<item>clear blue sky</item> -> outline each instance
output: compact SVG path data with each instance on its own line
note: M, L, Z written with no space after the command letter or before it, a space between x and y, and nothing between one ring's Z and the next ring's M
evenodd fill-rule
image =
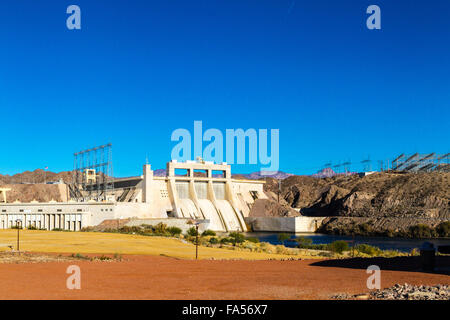
M147 155L154 168L163 168L175 143L170 141L171 132L178 128L193 129L193 120L202 120L205 128L257 128L280 128L280 170L300 174L314 173L327 161L359 161L369 155L374 160L392 158L402 152L449 152L450 102L450 1L385 1L213 0L131 0L127 1L97 0L1 0L0 5L0 99L2 142L0 150L0 173L9 174L48 166L51 171L71 170L73 165L73 152L108 142L113 142L115 175L119 176L138 175ZM82 30L73 31L66 29L66 8L72 4L80 5L82 15ZM375 3L381 7L382 30L366 29L366 7ZM250 172L259 169L254 166L236 166L233 172Z

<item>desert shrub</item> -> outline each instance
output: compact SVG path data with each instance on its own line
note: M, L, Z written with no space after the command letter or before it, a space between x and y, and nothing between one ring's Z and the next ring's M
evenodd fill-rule
M216 232L215 232L211 230L208 229L206 230L202 233L202 236L216 236Z
M261 249L263 249L267 248L270 244L266 242L261 242L259 246L260 246Z
M307 246L312 245L312 239L304 237L298 237L294 239L298 244L300 246Z
M279 241L283 243L287 240L289 240L291 236L289 234L285 233L280 233L280 235L279 233L277 237L278 241Z
M434 236L436 234L435 233L434 229L426 225L422 224L418 224L414 226L412 226L408 229L409 233L410 236L414 238L430 238Z
M198 232L196 228L194 227L192 227L187 230L187 235L193 237L197 236L198 234Z
M226 237L222 238L221 237L220 242L221 244L225 244L232 243L233 241L233 239Z
M358 225L358 234L363 235L370 235L371 231L372 231L372 227L367 223L363 223Z
M91 258L87 256L83 255L79 253L75 253L77 254L72 254L71 257L74 258L84 260L91 260Z
M174 236L180 235L182 233L182 229L181 229L177 227L173 226L171 227L167 227L166 231L171 235Z
M395 234L394 230L390 229L386 229L385 231L381 233L381 236L390 237L394 237L395 235Z
M121 233L137 233L141 233L142 230L141 227L137 226L124 226L119 229L120 234Z
M333 257L333 253L324 251L325 252L321 252L317 255L324 257Z
M360 252L367 254L371 256L379 255L383 252L377 247L371 246L367 244L360 244L355 247L355 249Z
M289 252L287 248L281 245L277 245L276 248L276 253L279 254L289 254Z
M237 243L241 243L244 242L245 238L243 234L239 232L231 232L229 235L229 236L232 240L232 242L235 246Z
M52 231L63 231L63 229L61 228L56 228L52 229Z
M163 223L159 223L153 227L153 232L158 234L162 234L166 233L167 227L167 225Z
M246 240L253 243L258 243L260 242L258 238L254 237L247 237Z
M216 237L211 237L209 240L210 244L218 244L219 242L218 238Z
M30 226L26 229L31 230L39 230L34 226Z
M450 237L450 221L446 221L441 223L436 227L436 232L439 236L440 237Z
M347 242L342 240L338 240L333 242L328 245L328 249L333 252L341 254L342 252L347 251L349 250L349 246Z

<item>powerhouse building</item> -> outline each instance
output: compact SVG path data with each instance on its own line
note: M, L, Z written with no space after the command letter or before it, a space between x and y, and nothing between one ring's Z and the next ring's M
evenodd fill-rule
M267 198L263 190L264 181L232 179L230 165L207 162L201 160L182 162L172 161L167 163L165 176L155 176L150 164L143 165L143 175L135 177L114 179L114 186L102 200L90 196L96 187L96 174L91 169L83 172L91 183L91 187L81 190L76 185L68 186L71 191L67 201L63 202L52 201L43 203L35 201L29 203L11 202L0 203L0 229L11 228L19 223L24 227L32 227L49 230L58 229L77 231L85 227L100 225L104 220L121 219L149 219L173 221L177 220L194 220L201 221L204 225L204 229L210 229L216 231L248 231L244 219L248 215L255 200Z

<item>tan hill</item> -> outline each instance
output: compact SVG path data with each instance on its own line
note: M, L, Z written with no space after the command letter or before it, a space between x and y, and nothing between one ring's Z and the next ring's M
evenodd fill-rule
M40 183L58 181L61 179L66 183L70 183L72 180L72 171L64 171L59 173L55 173L50 171L45 171L41 169L37 169L33 171L27 171L10 176L11 175L4 175L0 174L0 185L7 184L12 184L35 183Z
M33 171L27 171L10 176L10 175L0 175L0 186L4 188L9 188L12 190L7 193L7 202L10 203L15 201L26 202L36 201L41 202L47 202L53 200L58 201L56 202L68 201L68 195L67 186L64 184L44 184L44 182L55 182L61 180L66 183L72 182L72 175L70 171L56 173L48 171L46 173L43 169L38 169Z
M371 229L375 232L386 233L404 230L414 225L423 224L434 227L441 222L450 220L450 173L434 172L430 173L409 174L377 173L363 177L357 175L345 176L337 176L329 178L315 178L307 176L290 176L281 182L281 198L294 208L298 208L303 215L336 217L325 220L324 231L332 230L337 233L348 233L346 229L358 229L358 225L365 224L364 229ZM267 179L268 183L265 186L266 192L274 194L278 193L278 181Z
M44 202L48 202L53 200L59 202L65 202L69 200L68 195L68 188L66 184L10 184L2 185L2 187L11 189L12 190L7 192L7 202L10 203L17 201L22 202L29 202L33 201Z

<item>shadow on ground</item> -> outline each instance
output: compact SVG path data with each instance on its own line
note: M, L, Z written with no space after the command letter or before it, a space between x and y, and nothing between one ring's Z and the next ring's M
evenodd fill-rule
M381 270L401 271L420 272L424 272L421 267L421 257L402 257L384 258L378 257L376 258L355 258L331 260L325 260L312 263L311 266L344 268L359 269L367 269L368 266L373 265L379 266ZM448 275L450 275L450 256L436 256L435 272L428 272L430 273Z

